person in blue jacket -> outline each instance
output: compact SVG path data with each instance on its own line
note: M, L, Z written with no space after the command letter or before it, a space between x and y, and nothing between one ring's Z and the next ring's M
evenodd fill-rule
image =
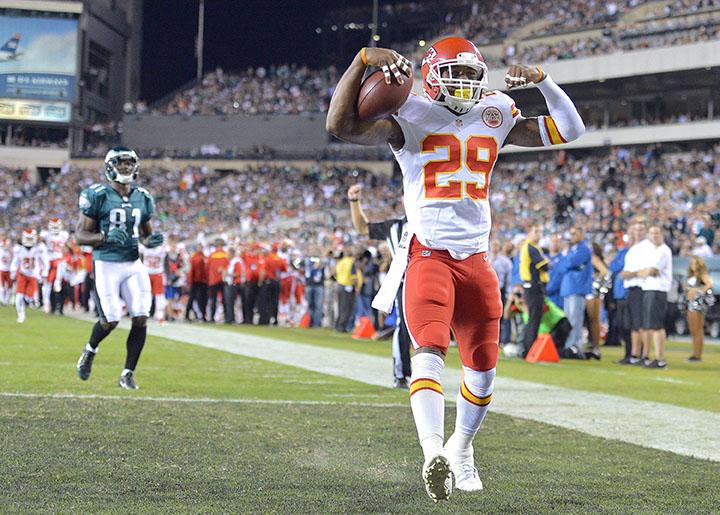
M581 337L586 305L586 295L592 294L592 254L589 246L584 239L584 230L580 227L572 227L570 231L570 247L566 256L563 260L562 265L566 271L562 279L560 294L563 298L563 309L572 326L572 330L565 344L566 349L573 347L581 352L582 347Z
M618 333L621 340L623 340L625 348L625 357L617 361L618 364L629 364L632 355L631 348L630 325L629 311L627 301L627 291L624 285L624 280L620 275L624 267L626 254L633 243L632 237L628 235L623 248L619 249L610 264L609 269L613 278L612 296L616 306L615 311L615 324L618 329Z
M551 236L550 240L548 256L550 260L549 281L546 290L546 296L557 306L563 310L563 298L560 293L562 280L565 273L564 262L565 255L562 251L562 238L561 234L557 233Z

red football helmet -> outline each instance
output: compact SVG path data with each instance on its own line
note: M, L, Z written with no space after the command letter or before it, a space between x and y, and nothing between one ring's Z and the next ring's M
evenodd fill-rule
M22 234L21 241L22 245L29 248L34 246L37 242L37 231L34 229L25 229Z
M61 219L56 217L51 219L48 224L48 229L50 233L54 234L58 234L61 232L62 228L62 221Z
M461 37L447 37L437 42L427 50L422 61L422 67L423 85L427 98L434 103L448 107L458 114L464 114L480 101L488 84L488 69L482 55L473 43ZM453 67L462 67L474 69L477 73L477 78L463 78L457 69L453 72Z

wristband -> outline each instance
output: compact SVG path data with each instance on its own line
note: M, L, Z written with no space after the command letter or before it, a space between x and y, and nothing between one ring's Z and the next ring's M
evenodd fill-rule
M363 47L360 52L360 55L362 63L366 66L368 65L366 57L366 47Z

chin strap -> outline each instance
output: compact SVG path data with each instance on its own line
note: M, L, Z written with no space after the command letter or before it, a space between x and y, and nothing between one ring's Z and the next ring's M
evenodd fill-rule
M577 110L572 101L567 95L552 79L549 75L545 74L542 80L536 83L537 87L544 96L550 115L538 117L540 133L544 146L556 145L575 140L585 132L585 126Z

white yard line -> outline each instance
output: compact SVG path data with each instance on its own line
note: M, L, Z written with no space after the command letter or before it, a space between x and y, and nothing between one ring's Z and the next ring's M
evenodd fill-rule
M126 396L89 394L54 394L11 392L0 392L0 398L62 399L75 400L99 400L122 401L143 401L167 403L209 403L218 404L222 403L239 404L299 405L344 406L389 408L404 408L406 404L390 403L373 403L349 401L350 402L330 401L291 400L236 398L205 398L171 397L137 396L130 393Z
M658 402L636 400L619 396L571 389L504 377L501 370L497 378L491 411L580 431L588 434L698 458L720 462L720 413L686 408ZM391 359L352 352L215 329L206 325L170 324L162 326L151 324L148 329L150 334L208 348L351 379L368 384L392 387ZM460 376L458 369L446 369L441 380L448 400L454 400L458 392ZM121 325L127 328L130 322L124 321Z

